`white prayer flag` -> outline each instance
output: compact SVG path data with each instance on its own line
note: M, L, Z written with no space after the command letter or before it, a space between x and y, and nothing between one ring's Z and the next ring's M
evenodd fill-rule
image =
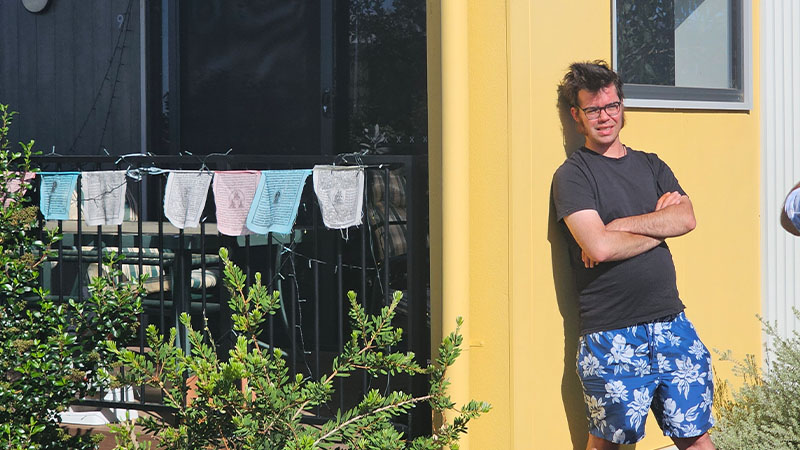
M163 204L165 215L172 225L180 229L198 227L201 216L204 209L209 187L213 176L213 172L205 171L173 170L168 176Z
M252 234L246 227L246 221L261 175L261 171L247 170L240 171L214 171L213 187L216 209L218 231L222 234L230 236L238 236Z
M322 165L318 165L313 168L313 179L314 187L322 213L323 221L326 227L332 229L343 229L352 226L359 226L362 222L362 211L364 195L364 169L359 167L346 167Z
M126 171L94 171L81 173L82 181L82 208L84 220L88 226L109 225L121 225L124 219L125 196L127 187Z

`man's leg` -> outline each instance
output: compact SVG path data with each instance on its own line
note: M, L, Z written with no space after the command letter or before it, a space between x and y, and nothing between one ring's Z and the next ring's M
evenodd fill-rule
M607 440L598 437L591 434L589 434L586 450L615 450L619 449L619 445Z
M647 351L641 349L647 345L646 332L639 325L620 329L588 334L580 338L577 364L578 372L583 388L589 428L588 449L618 449L616 444L631 444L643 439L646 419L657 383L657 377L650 373L653 364Z
M689 438L671 438L679 450L717 450L707 432L700 436Z
M669 436L680 450L711 450L715 448L707 432L713 425L714 421L711 415L713 400L713 373L710 353L702 343L690 321L682 313L672 321L658 324L654 324L652 341L657 342L655 351L660 361L664 361L661 381L653 398L652 409L665 435Z

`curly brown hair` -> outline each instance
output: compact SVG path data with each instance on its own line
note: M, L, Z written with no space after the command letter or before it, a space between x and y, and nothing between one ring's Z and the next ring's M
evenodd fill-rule
M620 101L623 100L623 84L618 74L611 69L606 61L602 60L596 60L589 62L576 62L570 65L568 71L564 76L557 89L559 104L567 107L578 106L578 91L584 89L594 94L604 87L612 83L615 85Z

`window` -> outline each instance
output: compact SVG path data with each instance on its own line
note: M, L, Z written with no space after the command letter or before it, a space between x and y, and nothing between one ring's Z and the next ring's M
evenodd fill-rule
M615 0L614 4L614 66L625 83L626 106L709 109L750 109L751 78L750 3L739 0Z
M162 0L148 2L148 77L150 152L172 155L187 150L200 155L234 149L234 154L329 155L365 150L366 145L375 153L426 154L427 148L426 0L364 0L269 2L210 0Z

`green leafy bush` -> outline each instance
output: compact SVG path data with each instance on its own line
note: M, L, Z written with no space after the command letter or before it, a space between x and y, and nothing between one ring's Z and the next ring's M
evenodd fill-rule
M146 430L156 436L162 448L176 450L217 448L249 450L284 449L325 449L344 444L348 449L424 449L457 448L458 437L466 431L468 422L489 410L489 404L472 401L458 409L452 422L444 422L430 435L406 441L392 424L391 419L408 411L420 402L428 402L436 413L456 409L447 392L446 371L459 355L462 338L457 329L443 340L435 367L419 367L412 353L386 352L386 348L397 346L403 332L390 324L402 294L395 292L392 303L375 316L367 315L352 291L349 295L352 332L341 354L334 360L331 373L318 380L305 379L302 375L290 376L285 362L278 351L272 352L259 346L257 338L261 325L279 306L278 293L269 293L257 273L253 285L246 289L244 273L229 260L227 252L223 247L219 252L224 264L225 283L231 294L230 305L233 315L233 327L239 337L226 362L219 358L207 329L201 332L192 330L189 315L180 317L189 334L192 354L186 355L176 344L174 328L167 339L152 326L147 329L147 342L153 351L141 354L109 344L109 349L117 354L125 370L119 381L128 384L146 384L160 388L167 404L175 409L175 426L153 417L140 419ZM400 373L431 377L429 394L416 398L402 391L383 394L377 390L370 390L355 408L339 412L335 418L317 427L300 422L305 412L332 399L334 378L350 376L357 370L364 370L371 375ZM118 449L140 448L124 435ZM195 389L190 399L186 375L196 377Z
M732 392L726 381L717 380L718 387L715 400L718 422L712 433L712 439L720 450L776 450L800 448L800 402L797 397L800 386L800 334L794 331L790 337L780 337L774 326L761 320L770 345L765 349L767 361L764 370L754 355L747 355L743 361L732 360L729 352L722 354L722 361L732 361L734 373L742 380L742 387ZM800 318L796 310L794 314Z
M109 428L113 435L116 441L116 445L115 449L134 450L151 450L152 448L151 442L147 441L139 441L135 428L135 421L129 419L119 424L109 424Z
M9 201L0 211L0 284L0 447L11 449L80 449L97 447L92 436L69 436L60 427L59 412L63 411L78 397L94 394L108 379L104 366L111 358L104 341L111 338L124 343L136 332L136 314L140 311L139 287L130 285L119 285L113 280L118 273L112 271L112 278L95 278L89 286L90 297L81 303L72 299L62 302L48 298L48 291L38 285L39 272L47 262L50 246L59 239L55 231L45 231L41 240L38 236L42 227L37 208L26 202L23 192L10 189L8 181L17 178L25 189L31 188L21 174L32 170L30 164L33 142L20 145L20 151L11 151L7 136L14 113L9 111L7 105L0 105L0 199Z

